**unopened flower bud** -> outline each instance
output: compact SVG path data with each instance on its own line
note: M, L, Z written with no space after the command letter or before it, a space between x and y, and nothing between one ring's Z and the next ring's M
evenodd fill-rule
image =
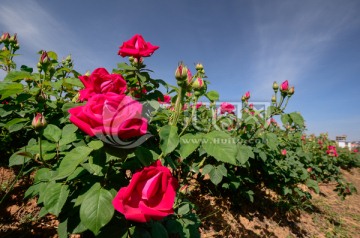
M195 90L199 90L203 88L204 84L203 79L201 78L197 78L193 81L192 86L192 88Z
M283 82L280 87L280 91L283 93L287 93L288 89L289 89L288 80L287 80Z
M273 85L273 89L276 93L278 90L279 86L276 81L274 81Z
M287 93L289 96L290 96L294 94L294 86L293 86L291 87L290 87Z
M17 34L15 33L14 35L10 37L9 42L12 43L16 44L17 42Z
M248 90L244 95L243 97L245 97L245 100L249 100L250 98L250 93Z
M10 34L8 32L4 32L6 33L3 33L1 37L1 41L5 43L8 43L10 38Z
M245 102L246 101L246 97L244 96L241 97L242 102Z
M272 103L276 103L277 100L275 95L273 95L271 99Z
M195 67L197 71L203 70L203 65L201 63L197 63Z
M188 68L181 63L180 64L177 68L175 72L175 77L178 81L182 81L186 79L187 79L188 73Z
M42 51L42 53L40 57L40 63L42 64L46 64L50 62L50 59L46 51Z
M37 131L39 131L43 129L47 126L47 123L44 116L40 113L37 113L35 117L33 118L32 123L32 127Z

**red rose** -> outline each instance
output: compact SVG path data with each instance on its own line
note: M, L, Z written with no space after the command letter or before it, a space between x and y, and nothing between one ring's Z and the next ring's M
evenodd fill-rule
M84 85L85 89L80 90L80 101L87 100L95 94L102 94L108 92L112 92L120 94L124 93L126 89L126 82L121 75L117 74L109 74L107 70L103 68L98 68L94 70L90 76L85 75L78 77Z
M153 164L144 168L141 171L134 173L129 185L126 187L122 187L117 194L112 202L115 209L125 215L125 219L139 222L147 222L151 220L159 220L173 213L173 206L176 194L176 190L178 187L178 182L171 174L169 169L161 164L160 160L158 160Z
M225 114L227 111L227 113L231 113L235 110L235 106L229 103L225 102L221 104L220 108L220 112L221 114Z
M158 49L159 48L158 46L154 46L150 43L145 41L141 35L136 34L135 36L134 36L129 40L123 43L123 44L120 48L118 54L123 57L128 56L133 56L134 58L147 57L152 55L154 51Z
M69 110L70 115L70 121L86 133L91 136L97 135L98 136L106 135L117 136L122 139L125 139L146 134L147 130L147 120L142 117L142 105L128 96L116 94L116 93L109 92L105 94L96 94L89 99L86 105L76 107Z
M287 151L288 150L285 149L281 150L281 154L285 156L286 156L287 152Z

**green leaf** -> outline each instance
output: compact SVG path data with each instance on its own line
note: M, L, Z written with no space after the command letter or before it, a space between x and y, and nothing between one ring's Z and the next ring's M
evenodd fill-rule
M177 212L178 215L184 215L190 212L190 207L188 203L186 203L181 206L179 208Z
M211 181L216 185L217 185L222 181L223 177L223 172L220 168L219 170L218 167L214 167L210 172L209 174L210 178Z
M89 147L95 150L99 150L100 149L104 146L104 143L102 141L98 140L94 141L92 141L89 143L88 144Z
M61 137L62 133L61 129L56 126L52 124L49 124L44 130L43 136L47 139L53 142L59 142L59 141Z
M216 160L228 163L235 165L237 165L236 161L236 157L237 149L236 144L233 138L228 134L222 131L212 131L204 136L204 138L202 141L202 146L207 153L215 158Z
M168 235L168 233L164 226L159 222L153 222L151 225L151 235L153 238L157 237L166 238L170 237Z
M51 51L47 51L48 58L49 57L52 59L57 60L58 58L57 54L55 52Z
M297 125L301 127L305 126L304 125L304 120L300 113L296 112L292 112L294 113L290 113L290 116L293 122Z
M1 82L0 85L0 93L1 97L0 100L2 100L10 96L17 95L15 94L21 93L24 91L23 86L21 83L17 83Z
M180 155L182 158L186 158L197 149L200 144L203 133L192 134L188 133L180 137Z
M78 165L83 162L85 162L88 156L92 151L92 149L88 147L84 146L80 146L75 148L66 154L66 155L62 160L58 169L59 172L55 179L56 180L62 179L65 178L73 173Z
M8 73L4 79L4 81L18 82L26 78L32 78L31 74L29 72L23 71L12 71Z
M179 143L179 137L177 131L179 129L175 126L169 125L168 125L161 127L159 133L160 139L160 148L164 154L165 155L169 154L170 153L176 148Z
M68 84L79 87L83 88L84 86L82 82L77 78L64 78L63 80L64 84Z
M266 143L271 150L277 150L277 147L279 142L276 134L272 133L266 133L265 135Z
M319 192L319 187L317 181L310 179L309 178L306 182L306 186L313 189L318 195Z
M56 216L58 216L62 209L66 201L70 191L69 190L67 185L63 185L59 183L54 183L56 184L51 184L47 187L46 192L44 196L44 200L43 202L45 207L48 211L48 212L53 214Z
M219 100L219 93L215 91L209 91L206 95L207 98L211 101L215 101Z
M84 225L96 235L99 233L100 229L108 223L112 218L114 213L114 209L112 203L113 197L111 193L107 190L101 187L99 183L97 183L92 186L96 188L91 188L84 198L80 208L80 215L81 223Z
M238 146L238 150L237 155L236 157L240 164L245 164L248 160L250 158L254 158L254 154L251 147L246 145L242 145L240 144Z
M137 147L135 151L135 155L139 161L140 161L143 166L148 166L150 165L159 158L159 155L155 152L146 148L140 146L138 147Z
M285 126L288 122L289 124L290 116L287 114L282 114L281 117L282 124Z
M9 167L16 165L21 165L27 163L32 157L31 153L27 152L26 152L20 151L22 152L17 152L12 155L9 159Z
M201 175L209 174L212 169L213 171L214 166L210 164L205 165L202 169L201 173L203 174Z

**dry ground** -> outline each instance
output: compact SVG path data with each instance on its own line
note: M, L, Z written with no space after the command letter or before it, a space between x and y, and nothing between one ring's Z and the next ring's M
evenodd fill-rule
M342 170L345 179L354 184L359 193L348 197L343 202L334 191L335 184L320 184L320 194L313 194L312 208L300 211L296 210L283 212L270 197L268 191L258 194L264 199L255 199L254 203L236 201L232 203L226 198L220 198L196 189L192 191L191 200L198 206L197 211L202 221L202 226L200 227L201 237L277 237L281 238L294 237L360 237L360 170L356 168L349 171ZM23 193L29 185L29 180L24 179L15 183L12 190L0 205L0 237L16 237L20 238L33 237L57 237L56 232L57 222L54 216L39 217L40 208L36 207L36 199L23 200ZM9 189L15 178L15 173L8 168L0 167L0 201Z

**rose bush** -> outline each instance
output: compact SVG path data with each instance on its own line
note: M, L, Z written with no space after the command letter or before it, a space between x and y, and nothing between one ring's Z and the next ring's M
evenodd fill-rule
M122 187L113 200L113 204L116 210L125 215L126 219L138 222L149 222L151 219L156 220L160 220L169 215L174 213L173 208L174 200L175 202L176 191L178 187L178 182L172 175L169 169L161 164L161 161L157 160L154 164L144 168L140 171L133 174L130 184L126 187Z
M220 104L220 95L215 91L209 91L203 64L196 63L194 76L183 62L175 68L176 85L170 85L161 79L153 79L143 57L148 57L159 48L144 40L141 35L136 35L120 47L119 54L124 57L129 56L128 62L121 62L110 74L105 68L99 68L89 75L80 75L74 68L71 57L60 60L55 52L41 50L36 73L33 68L23 65L18 71L13 60L18 46L16 37L5 34L0 39L4 46L0 52L0 66L8 73L0 85L0 124L2 149L7 149L4 158L9 158L9 166L20 166L18 177L33 172L34 182L26 191L25 197L36 197L41 216L51 213L59 219L58 232L60 238L65 238L72 234L91 233L97 237L199 237L199 228L201 221L196 212L190 187L201 191L209 191L216 196L229 198L231 202L253 202L264 189L271 189L279 207L299 207L309 201L311 194L306 187L319 193L318 182L337 181L339 195L344 197L355 190L341 178L340 167L359 166L359 153L340 150L325 136L304 136L305 122L299 112L286 113L286 107L295 90L285 80L280 86L274 81L270 107L260 109L251 102L250 91L244 93L238 105ZM15 140L18 147L13 149Z

